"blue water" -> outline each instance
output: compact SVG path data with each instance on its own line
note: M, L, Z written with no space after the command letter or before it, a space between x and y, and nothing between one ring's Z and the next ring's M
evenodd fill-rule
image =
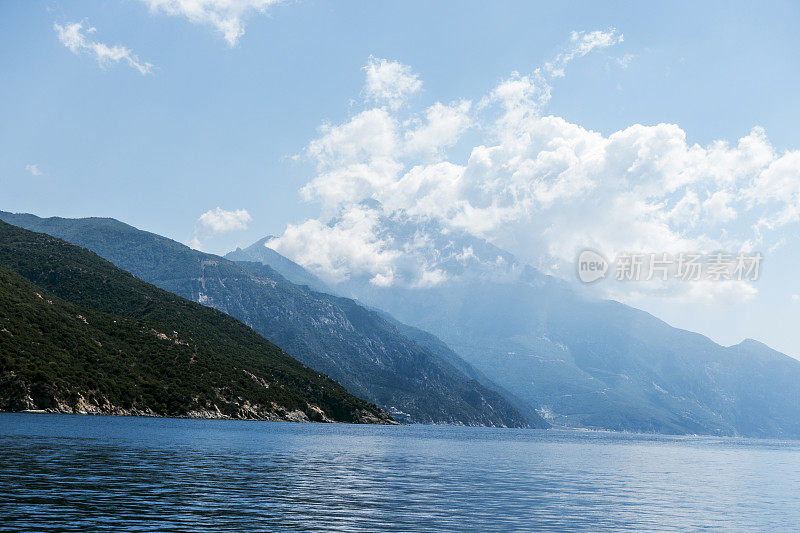
M43 531L240 531L329 530L334 531L527 530L536 528L552 530L795 530L800 522L800 443L741 439L644 436L604 433L425 426L398 427L19 414L0 414L0 530Z

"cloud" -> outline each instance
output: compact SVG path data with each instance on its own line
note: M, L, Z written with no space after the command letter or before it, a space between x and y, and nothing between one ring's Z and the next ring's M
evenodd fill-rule
M193 237L189 243L190 247L200 250L205 240L216 235L237 231L246 230L253 217L244 209L239 209L231 211L225 210L218 207L216 209L205 212L197 219Z
M218 207L214 210L210 210L202 214L198 219L199 225L214 234L226 233L234 231L247 229L248 223L252 221L250 214L244 209L240 209L233 211L227 211Z
M367 63L363 68L366 73L366 82L363 90L367 100L388 104L390 108L394 110L398 109L407 98L421 89L422 83L419 79L417 74L413 73L410 67L395 61L390 61L370 56Z
M354 198L369 198L374 190L392 186L400 195L404 191L394 185L404 165L402 161L413 160L434 161L443 154L444 149L455 144L472 123L469 114L471 103L463 100L450 104L435 103L418 116L401 123L387 108L374 108L363 111L344 124L338 125L323 125L320 129L320 136L308 145L304 154L316 163L318 175L301 189L302 196L308 200L320 200L328 215L335 214L342 203L350 202Z
M769 161L769 166L761 172L758 175L744 192L746 197L759 204L773 206L771 214L759 222L766 228L773 228L800 221L800 151L790 151L780 157L776 157Z
M367 276L374 285L384 286L393 284L397 264L402 258L402 251L391 249L388 243L382 240L377 231L379 222L378 215L374 210L354 207L343 214L335 225L330 226L313 219L297 225L290 225L283 236L266 243L271 248L279 248L313 270L324 272L326 279L335 282L343 281L351 276Z
M25 170L29 173L34 176L42 176L43 172L39 169L38 164L30 164L26 165Z
M406 144L405 149L407 153L416 155L423 158L431 158L441 154L442 150L456 144L460 137L472 125L472 120L469 114L471 107L471 102L467 100L463 100L447 105L437 102L424 112L424 118L410 122L411 127L407 127L404 136Z
M369 107L340 124L325 124L304 153L316 166L317 173L302 189L303 196L324 206L321 217L291 226L270 245L332 282L362 275L375 285L440 283L452 276L461 248L448 249L448 236L465 235L485 239L548 273L572 278L574 258L582 248L593 248L611 257L623 252L753 251L770 247L768 232L800 220L800 151L776 152L763 129L757 126L735 142L717 141L704 145L687 143L687 134L677 124L632 125L606 135L545 112L551 95L550 80L575 58L623 40L614 32L573 32L568 48L547 65L528 74L512 73L472 107L466 99L450 104L437 103L409 115L397 107ZM614 297L631 299L641 293L694 301L747 300L754 296L756 288L746 283L672 283L665 286L654 284L606 284ZM499 255L475 250L475 260L488 268ZM460 143L461 158L448 155L448 148ZM473 144L464 147L468 130Z
M336 126L324 125L320 128L321 135L310 143L307 149L307 153L316 163L319 169L342 167L352 163L391 157L395 155L398 141L396 137L398 125L395 118L384 108L374 108L360 113L344 124Z
M230 47L235 47L245 32L245 20L251 16L265 13L268 9L283 0L140 0L147 5L152 12L184 17L193 23L210 26L220 33Z
M544 70L553 77L563 77L565 74L564 70L567 64L576 58L583 57L596 49L600 49L607 48L616 44L623 42L624 38L622 34L618 34L614 28L607 31L601 31L601 30L589 32L579 31L573 31L570 36L570 45L552 60L544 65Z
M703 207L709 223L724 223L732 220L736 218L737 214L736 210L727 204L734 200L732 193L726 190L719 190L710 195L703 203Z
M618 58L617 57L616 61L620 68L624 70L628 68L633 60L636 56L633 54L628 53Z
M120 45L109 46L103 43L88 40L87 35L97 32L95 27L90 27L83 32L83 22L62 26L56 23L53 26L58 35L60 42L76 55L84 54L92 56L96 59L99 65L104 68L123 61L143 75L151 73L153 68L151 63L142 61L129 49Z

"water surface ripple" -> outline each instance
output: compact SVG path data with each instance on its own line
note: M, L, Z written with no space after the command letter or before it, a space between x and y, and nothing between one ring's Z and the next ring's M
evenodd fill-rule
M800 522L800 443L791 441L626 435L613 433L420 426L389 427L24 414L0 414L0 531L258 531L303 530L319 531L610 530L794 530Z

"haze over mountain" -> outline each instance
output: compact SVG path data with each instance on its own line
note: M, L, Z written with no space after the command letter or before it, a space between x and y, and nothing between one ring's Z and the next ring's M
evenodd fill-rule
M341 378L346 388L371 400L369 384L378 383L379 404L413 414L415 420L497 424L491 417L462 422L475 412L454 414L433 403L422 405L408 393L418 375L434 375L444 382L454 373L480 391L476 405L500 405L500 393L533 421L538 413L556 425L634 431L780 437L800 437L800 362L749 339L734 347L724 347L699 334L677 329L646 313L613 301L597 300L577 292L567 283L544 275L484 240L405 219L382 220L383 236L399 247L415 242L414 253L426 255L425 269L441 273L443 281L426 285L399 282L384 287L365 275L353 275L328 290L357 297L362 303L389 312L401 322L347 300L290 283L280 272L323 289L327 286L316 275L266 247L269 238L228 255L237 259L256 259L267 265L245 261L237 263L191 250L179 244L109 219L41 219L28 215L1 214L3 218L61 234L116 258L138 275L152 278L161 286L232 313L316 369ZM420 397L457 397L469 404L467 393L449 394L435 388ZM411 375L399 385L376 379L376 375ZM376 359L381 372L373 373L376 355L404 353L400 358ZM506 413L517 411L503 400ZM370 374L369 383L358 378Z
M0 410L43 410L54 412L185 416L203 418L234 418L301 421L391 422L389 415L375 406L349 394L340 384L300 363L238 321L218 311L193 303L142 281L86 250L44 234L35 233L0 222Z
M268 266L253 262L238 263L216 256L199 252L169 239L137 229L113 219L43 219L30 215L18 215L0 212L0 218L16 225L50 234L86 248L146 281L190 300L214 307L237 318L308 366L335 379L351 392L414 422L503 426L546 425L534 412L525 418L500 394L460 369L470 367L462 360L456 365L400 333L395 325L376 312L364 308L352 300L321 293L292 283Z
M614 301L594 299L575 291L568 283L546 276L486 241L439 226L435 221L398 216L372 220L371 231L386 250L405 250L408 268L394 268L385 276L351 271L328 281L335 290L390 313L403 322L433 333L489 378L556 425L651 432L786 437L800 437L800 362L751 340L734 347L724 347L699 334L674 328L649 314ZM317 263L303 255L312 272L329 273L325 266Z
M373 308L386 320L397 328L399 332L444 360L470 378L495 391L499 392L529 419L535 424L542 419L541 415L527 403L522 401L506 389L499 386L484 374L468 363L445 343L433 335L423 330L403 323L387 313L377 308ZM301 282L318 287L320 291L333 294L334 290L309 271L266 246L271 237L265 237L245 248L229 252L225 257L232 260L258 262L273 268L286 277L291 277Z

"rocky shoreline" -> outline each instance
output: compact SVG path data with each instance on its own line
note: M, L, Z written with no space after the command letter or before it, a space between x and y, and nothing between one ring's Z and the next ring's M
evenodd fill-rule
M16 410L0 409L0 412L13 413L48 414L63 414L93 416L122 416L185 419L212 420L232 420L278 422L311 423L345 423L383 425L403 425L391 419L382 419L374 416L369 413L359 413L353 422L340 422L324 417L320 419L313 419L301 410L289 411L284 410L276 411L262 411L257 414L228 415L216 410L197 410L188 412L184 414L159 414L151 410L114 408L110 409L85 409L60 406L55 408L39 409L22 409Z
M270 421L281 421L303 423L317 422L322 423L344 423L330 418L320 407L308 404L306 411L298 409L290 410L275 403L268 406L254 405L245 400L237 406L237 410L231 414L222 412L217 405L206 408L166 414L158 413L150 408L123 408L113 404L106 399L89 401L82 395L77 395L77 399L71 402L55 399L45 402L51 406L44 407L32 398L29 393L20 397L0 397L0 412L18 412L31 413L145 417L164 418ZM354 411L351 423L361 424L400 425L387 413L380 417L366 410L359 410Z

